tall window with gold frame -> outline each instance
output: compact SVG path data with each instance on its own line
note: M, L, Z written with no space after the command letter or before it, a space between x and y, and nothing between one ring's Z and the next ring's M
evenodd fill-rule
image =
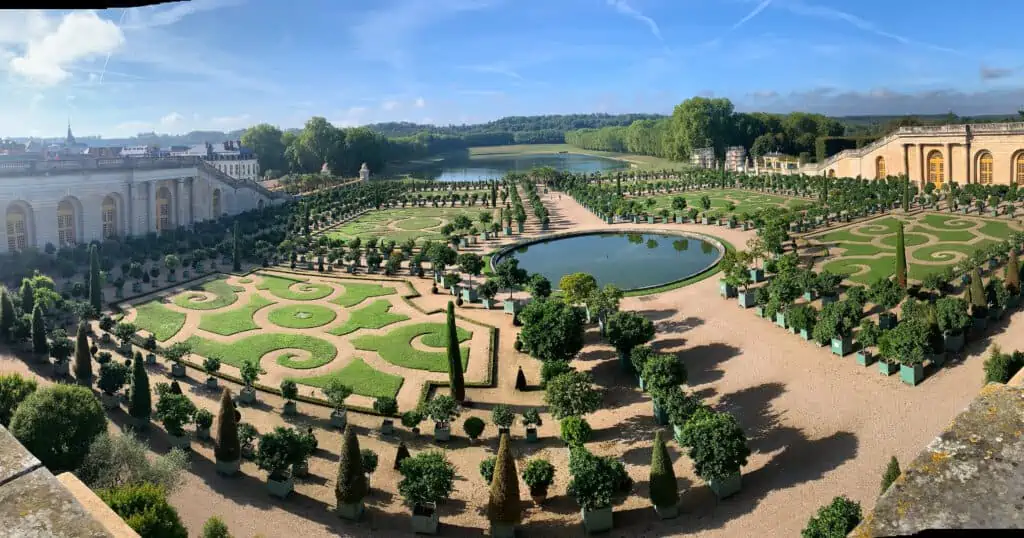
M19 207L13 207L7 210L6 219L6 227L8 246L8 251L20 251L28 247L28 237L27 220L26 215L23 209Z
M76 242L76 237L74 221L75 219L75 213L73 205L69 201L65 200L59 203L57 213L57 221L58 241L61 246L73 246Z
M932 183L937 187L941 187L944 182L944 159L940 151L935 150L928 154L927 163L927 178L928 182Z
M978 183L984 185L992 184L993 178L993 158L991 153L985 152L980 157L978 163Z
M880 156L876 158L876 179L884 179L887 175L886 165L884 157Z
M102 206L102 230L104 238L109 238L116 237L117 233L117 217L116 204L112 197L109 196L104 199Z
M1015 174L1015 181L1017 185L1024 185L1024 152L1019 152L1015 158L1014 168Z

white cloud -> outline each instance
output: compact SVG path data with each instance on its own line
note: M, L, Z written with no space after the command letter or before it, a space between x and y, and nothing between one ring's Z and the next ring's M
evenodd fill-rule
M54 28L33 16L27 21L34 26L21 34L23 41L15 44L20 46L22 53L15 53L8 63L11 71L32 83L44 86L52 86L64 81L72 75L67 68L78 62L105 55L119 48L125 41L123 32L112 22L101 18L91 11L83 11L66 14Z
M177 3L169 7L157 6L149 6L126 10L127 16L125 20L125 26L132 29L143 28L150 28L173 25L185 17L204 11L209 11L242 4L246 0L190 0L192 1Z
M425 99L422 97L418 97L414 102L414 106L417 108L424 108L426 105Z
M481 73L497 74L502 75L519 80L525 79L516 71L504 64L484 64L482 65L473 65L463 66L463 68L469 70Z
M176 112L172 112L160 119L160 125L167 128L175 126L179 124L184 120L184 116Z
M218 129L227 130L232 130L247 127L253 122L249 114L239 114L241 115L215 117L211 119L211 125Z
M660 41L663 39L658 25L652 18L645 15L641 12L637 10L624 0L607 0L607 4L615 9L621 14L635 19L647 25L654 36Z
M386 111L391 111L395 109L399 106L398 102L393 100L389 100L382 103L381 108Z

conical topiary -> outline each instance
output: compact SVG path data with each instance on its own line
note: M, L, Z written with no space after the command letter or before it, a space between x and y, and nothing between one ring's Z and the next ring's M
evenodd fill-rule
M23 312L28 313L33 312L35 304L34 297L34 290L31 283L28 279L23 279L20 289L21 303L21 308Z
M1020 270L1018 257L1018 253L1016 247L1012 247L1009 252L1009 256L1004 278L1005 284L1011 295L1016 295L1020 293Z
M524 391L528 388L527 381L521 366L520 366L518 370L515 385L515 389L518 391Z
M129 404L129 414L138 421L149 421L152 411L152 405L150 385L147 373L143 365L143 361L136 360L132 362L132 373L131 392Z
M238 416L233 404L230 389L224 388L222 395L217 420L215 456L218 461L229 462L239 461L241 454L240 441L238 435L238 425L237 420Z
M987 300L979 268L974 268L970 277L969 298L972 308L972 314L976 317L983 315L987 306Z
M232 254L233 271L237 272L241 270L241 236L239 222L235 221L233 229ZM308 235L308 228L307 233Z
M449 300L447 310L447 344L450 388L452 397L459 402L465 401L465 394L463 368L461 354L455 321L454 308L454 304Z
M488 516L491 522L509 525L518 524L521 518L521 504L518 477L515 466L515 460L512 454L508 433L501 433L498 453L490 488L490 494L488 506Z
M901 474L901 470L897 458L892 456L882 477L880 494L884 494L891 485Z
M409 457L410 457L410 453L403 440L399 445L397 449L395 458L394 467L395 470L399 470L401 465L402 461Z
M668 508L675 507L679 501L677 482L670 457L662 437L662 433L659 429L656 433L653 447L649 481L651 501L654 506Z
M904 230L902 221L898 221L896 244L896 258L895 273L897 282L902 289L907 289L907 267L904 236Z
M88 335L88 323L82 320L78 327L75 344L73 370L76 381L79 385L86 386L90 386L92 382L93 374L91 352L90 354Z
M41 306L36 304L32 310L31 327L31 335L33 352L41 355L48 353L48 344L46 330Z
M0 340L8 340L10 337L10 332L15 320L15 310L10 295L5 287L0 286Z
M352 425L348 423L343 436L335 492L338 505L359 503L366 496L368 489L367 479L363 469L358 438Z

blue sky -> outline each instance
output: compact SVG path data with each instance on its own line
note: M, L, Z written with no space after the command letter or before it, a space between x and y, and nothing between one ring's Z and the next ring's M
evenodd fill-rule
M998 22L1024 17L1024 5L986 0L966 4L946 0L432 0L195 0L132 10L61 12L1 11L0 20L0 136L51 136L63 133L69 115L77 134L116 137L147 131L178 133L198 129L232 130L261 122L296 128L312 115L321 115L339 126L401 120L428 123L475 123L509 115L588 112L669 112L677 102L694 95L730 97L739 110L807 110L836 114L879 113L1011 113L1024 103L1022 40Z

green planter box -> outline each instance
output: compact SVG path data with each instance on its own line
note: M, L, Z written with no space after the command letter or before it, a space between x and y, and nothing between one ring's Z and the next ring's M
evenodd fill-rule
M915 386L923 380L924 376L923 369L923 365L919 364L912 365L914 366L901 365L899 366L900 374L900 378L903 383L913 386Z
M852 350L852 338L848 336L838 338L833 338L831 344L831 349L832 353L840 357L848 355Z
M944 348L946 351L957 352L964 348L965 338L963 332L955 334L943 334Z
M648 224L654 224L655 222L655 217L653 216L648 216L647 219Z
M663 409L658 406L657 402L653 402L653 415L658 425L664 426L669 425L669 416L667 410Z
M879 315L879 328L884 330L888 330L894 328L897 322L897 318L896 315L890 312L884 312Z
M529 443L536 443L538 440L537 429L532 427L526 429L526 441Z
M737 301L740 307L745 309L754 306L756 303L756 293L748 290L749 291L738 292L737 297Z
M364 504L361 500L360 502L348 504L346 503L339 503L336 508L336 511L339 517L351 521L357 521L362 518L364 511Z
M973 329L980 332L985 330L988 325L988 319L984 317L973 317Z
M812 301L816 298L814 292L812 292L808 291L803 294L803 299L806 301Z
M782 328L786 328L786 321L785 314L781 312L777 312L775 317L775 321L776 325Z
M503 301L504 312L508 314L516 314L520 309L519 302L513 299Z
M898 363L889 362L885 360L880 360L878 364L879 364L879 370L882 375L890 376L900 369Z
M720 280L720 295L725 298L729 298L736 297L737 293L736 287L731 285L724 280Z
M613 510L611 506L590 510L582 509L581 514L584 528L588 534L610 531L613 527Z
M724 499L738 492L741 488L741 473L738 471L733 474L722 479L714 479L706 481L709 487L719 499Z
M461 293L462 299L466 302L471 302L469 303L477 302L478 298L478 294L476 289L472 289L464 288Z
M806 341L810 341L811 339L811 335L808 331L807 329L799 329L799 334L802 339Z
M863 350L856 352L856 361L858 365L865 366L870 366L875 360L874 355L870 351Z
M752 268L749 272L750 274L750 278L753 283L757 283L761 282L765 280L765 275L763 269L756 268Z
M765 316L764 307L760 306L756 306L755 309L755 313L758 317L763 319Z

